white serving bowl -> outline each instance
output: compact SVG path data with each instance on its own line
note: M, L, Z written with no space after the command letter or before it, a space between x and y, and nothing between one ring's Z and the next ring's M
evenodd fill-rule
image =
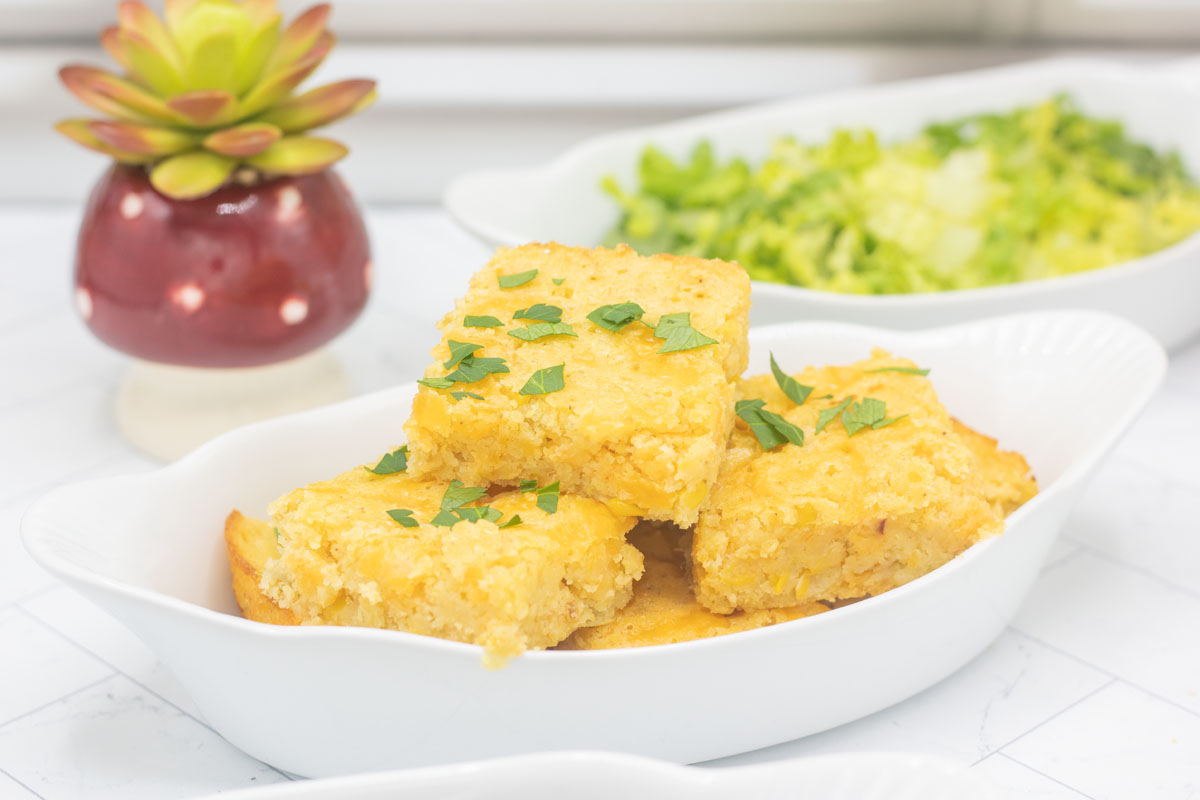
M888 753L836 754L732 768L684 767L639 757L600 752L556 752L460 764L275 785L214 795L207 800L449 800L612 800L724 800L810 797L829 800L998 800L1007 796L963 766L929 756Z
M913 135L928 123L986 111L1001 111L1042 100L1067 90L1087 113L1122 120L1132 135L1158 148L1177 149L1194 174L1200 176L1200 97L1191 85L1188 71L1138 69L1101 61L1062 59L847 90L748 107L605 136L584 142L541 168L491 170L468 174L451 183L444 196L445 209L461 224L486 242L506 245L549 240L590 247L600 243L619 217L616 204L598 188L603 175L614 175L627 187L636 185L636 167L643 148L651 142L675 157L685 156L698 140L712 140L718 157L743 156L756 163L765 157L772 138L786 133L808 142L824 141L836 128L873 128L885 142ZM755 281L753 325L795 320L828 319L904 329L920 329L1020 311L1066 307L1108 310L1140 324L1171 349L1200 333L1200 234L1146 257L1074 275L994 287L909 295L851 295Z
M949 564L897 590L824 614L753 631L688 643L626 650L526 653L498 672L485 670L476 646L385 630L327 627L277 627L248 621L237 615L221 533L230 509L262 515L269 501L297 486L335 475L401 442L415 384L229 432L163 470L60 487L34 503L21 523L25 544L38 562L131 627L176 675L210 724L232 743L263 761L300 775L323 776L566 749L613 750L687 763L717 758L801 737L870 714L919 692L959 668L998 635L1016 610L1086 480L1148 401L1165 373L1166 355L1149 334L1109 314L1063 311L1012 316L922 332L895 332L837 323L790 323L751 331L751 373L766 372L769 351L790 368L860 359L874 346L890 348L932 369L931 378L952 414L1027 455L1043 491L1010 518L1005 534L982 542Z

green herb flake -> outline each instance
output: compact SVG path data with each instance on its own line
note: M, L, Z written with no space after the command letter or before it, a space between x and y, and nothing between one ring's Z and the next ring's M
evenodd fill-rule
M472 355L463 359L455 370L445 376L445 380L453 382L470 383L476 382L491 374L497 374L508 373L509 371L504 359L491 357L481 358Z
M488 315L466 315L463 322L465 327L480 328L490 328L503 326L505 324L496 317Z
M852 401L853 397L847 397L836 405L829 408L824 409L819 412L815 433L819 433L831 422L849 406Z
M538 370L532 374L520 391L520 395L541 395L561 391L565 387L564 374L564 364L558 365Z
M504 522L498 525L499 529L503 529L517 526L523 523L519 514L515 514Z
M497 522L502 516L502 512L490 506L479 506L477 507L465 506L457 509L453 512L461 519L468 522L476 522L482 520Z
M559 286L563 284L565 280L565 278L553 278L552 281L554 284Z
M386 512L393 520L404 527L411 528L419 527L418 521L413 518L413 511L410 509L391 509Z
M565 336L578 337L569 323L555 322L537 322L522 328L509 330L507 334L527 342L551 336Z
M797 445L803 445L804 439L803 431L780 415L766 409L763 399L747 399L735 403L735 413L746 422L764 450L770 450L787 442Z
M690 322L690 312L679 312L663 315L655 327L654 336L665 340L663 347L659 349L658 354L689 350L718 343L717 340L705 335L693 327Z
M453 398L460 401L467 398L481 400L485 399L481 395L467 391L455 391L450 393Z
M803 405L813 390L813 387L800 384L781 369L774 358L773 352L770 356L770 366L776 382L785 395L797 405Z
M537 490L537 495L536 504L538 508L544 511L548 514L553 514L557 511L560 497L559 482L556 481L552 484Z
M930 369L926 369L900 366L890 366L865 371L869 374L873 373L894 372L922 376L926 376L930 373Z
M447 343L450 350L451 358L443 363L445 369L451 369L467 358L472 356L478 350L482 349L482 345L449 340Z
M638 304L631 302L626 302L602 306L594 310L587 315L587 319L596 325L612 332L618 332L631 323L641 319L645 312Z
M528 271L507 275L500 275L498 278L500 288L505 289L519 287L529 282L534 279L538 273L538 269L533 269Z
M407 467L408 446L406 445L398 449L390 452L383 456L375 467L366 467L367 470L378 475L385 475L397 473L405 471Z
M457 516L453 511L448 511L444 510L439 512L431 519L431 524L440 527L445 527L452 528L457 522L461 521L461 517Z
M424 378L417 381L420 384L435 389L447 389L454 385L455 381L446 377L435 377L433 378Z
M895 422L909 415L906 414L893 418L886 418L886 402L873 398L867 397L860 403L854 403L842 416L842 423L848 435L852 436L865 428L879 429Z
M523 319L546 322L561 322L562 309L556 306L540 303L538 303L524 309L520 309L514 313L513 319Z
M519 486L519 491L523 493L531 491L536 491L539 483L535 480L529 479L527 480L521 480Z
M281 535L281 533L277 525L274 529L275 539L276 537L277 542L280 541Z
M457 480L452 480L443 496L440 505L441 511L453 511L469 503L475 502L487 494L487 487L469 487Z

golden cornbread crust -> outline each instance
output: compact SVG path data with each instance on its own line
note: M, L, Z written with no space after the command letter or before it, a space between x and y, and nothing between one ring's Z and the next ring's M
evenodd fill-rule
M260 587L263 571L270 560L277 557L279 552L273 527L265 522L246 517L236 510L227 517L225 528L225 540L232 573L232 586L236 600L246 618L254 621L282 625L298 625L300 620L290 610L282 609L263 593Z
M302 624L331 624L386 628L483 645L486 665L497 668L526 649L542 649L560 642L580 626L606 622L630 599L633 583L643 572L642 555L624 539L635 520L615 514L599 502L563 493L554 515L538 509L534 493L504 492L484 499L507 518L519 513L524 523L501 530L493 521L459 522L452 527L436 527L427 522L437 514L446 483L416 480L403 473L380 476L360 467L336 478L297 489L271 504L271 523L279 530L278 553L261 568L260 594ZM404 527L387 516L388 509L411 509L419 527Z
M997 440L980 433L956 419L952 419L954 431L975 456L982 492L997 514L1006 517L1034 496L1038 490L1036 481L1026 460L1019 452L999 450Z
M685 560L671 541L669 532L650 530L644 522L630 534L630 540L638 544L645 558L645 572L634 586L633 599L608 623L578 630L558 649L588 650L651 646L689 641L759 628L823 612L828 608L816 602L805 602L786 608L775 608L722 615L711 612L697 602L688 578ZM687 545L687 534L683 533L683 544Z
M915 368L913 362L876 350L870 358L848 366L809 368L793 377L816 390L802 407L790 402L769 375L747 378L738 384L738 399L761 398L773 410L804 430L806 443L763 451L744 422L739 419L731 437L729 453L693 535L693 567L698 601L717 613L792 606L802 600L832 601L878 594L913 580L950 560L979 539L1001 532L1004 523L984 496L974 454L956 435L950 418L927 379L918 375L868 371L891 366ZM850 395L885 401L887 417L908 416L886 427L864 430L849 438L839 419L814 435L818 413Z
M471 281L469 291L440 323L444 341L432 350L435 361L424 374L428 378L444 376L450 340L482 345L477 357L503 357L511 371L453 387L481 395L483 400L453 400L449 391L420 386L406 428L410 450L410 470L416 477L512 485L523 479L560 483L564 490L612 504L618 512L692 525L718 471L733 420L733 380L746 368L749 281L742 267L724 262L663 255L642 257L626 246L611 250L572 248L554 244L534 244L500 251ZM646 324L632 323L619 332L605 330L585 318L600 306L628 301L640 304L650 325L667 313L690 311L692 326L720 343L691 350L660 354L663 343ZM558 306L578 337L556 336L525 342L506 333L526 322L512 319L514 312L540 302ZM564 390L525 397L518 393L534 371L564 363ZM497 277L538 269L537 277L520 287L501 289ZM501 328L466 328L466 315L493 315L505 323Z

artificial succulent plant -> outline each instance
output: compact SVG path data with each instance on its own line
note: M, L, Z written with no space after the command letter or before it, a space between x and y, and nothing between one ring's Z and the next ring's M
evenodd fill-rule
M145 165L157 191L180 200L209 194L235 175L242 177L307 174L323 170L347 154L343 144L304 133L361 110L375 99L375 81L361 79L345 80L296 94L297 87L316 69L334 45L334 36L325 28L331 7L322 4L305 11L284 29L274 0L166 0L164 20L141 2L127 0L118 4L118 24L100 34L105 51L124 69L124 77L90 66L68 65L59 72L63 82L78 98L111 119L68 119L57 124L57 130L81 144L124 163Z

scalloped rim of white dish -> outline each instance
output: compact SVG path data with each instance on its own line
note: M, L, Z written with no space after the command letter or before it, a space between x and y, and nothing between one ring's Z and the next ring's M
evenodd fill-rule
M1109 314L1064 311L1025 314L916 333L888 331L838 323L790 323L751 331L751 372L766 371L768 347L786 364L843 363L880 344L924 362L951 412L1026 454L1044 479L1043 492L1010 517L1006 533L977 544L952 562L904 586L835 611L762 629L698 641L627 650L528 652L497 673L481 669L479 647L401 632L354 628L269 626L236 617L220 537L221 521L234 506L254 514L284 491L365 462L399 441L415 384L243 428L219 437L175 464L153 472L59 487L32 505L21 523L25 544L37 561L125 622L163 658L219 733L262 760L303 775L329 775L566 748L619 750L685 762L706 760L791 739L857 718L908 697L961 666L995 637L1011 617L1086 478L1146 404L1165 373L1166 355L1147 333ZM747 707L689 708L678 693L730 680L754 672L765 686L744 686ZM305 717L296 718L295 692L307 692L306 673L325 675L353 671L362 686L342 688L343 694L311 693ZM861 672L886 651L907 647L921 654L893 660L885 683ZM822 653L830 663L781 663L770 655L798 648ZM781 699L756 694L804 675L808 683ZM422 684L419 697L390 697L388 686ZM631 724L633 709L604 701L617 695L646 707ZM389 737L409 743L402 753L378 744ZM444 720L447 705L456 707L453 733ZM1062 414L1019 419L1029 409L1055 413ZM461 697L475 697L481 707L462 708ZM497 717L514 720L510 729L496 729ZM1075 401L1104 389L1086 406Z

